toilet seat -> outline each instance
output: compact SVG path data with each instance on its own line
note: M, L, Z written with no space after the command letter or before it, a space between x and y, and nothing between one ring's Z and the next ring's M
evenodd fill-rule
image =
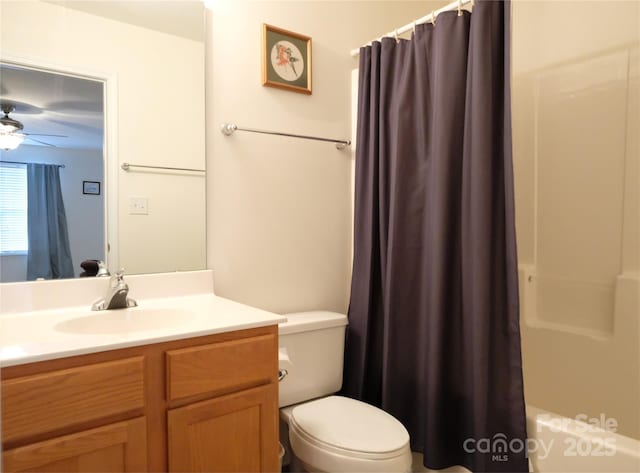
M411 458L408 433L402 424L391 415L375 407L353 399L337 396L332 396L294 406L289 419L289 438L295 455L311 469L328 472L336 471L365 472L405 472L410 470Z

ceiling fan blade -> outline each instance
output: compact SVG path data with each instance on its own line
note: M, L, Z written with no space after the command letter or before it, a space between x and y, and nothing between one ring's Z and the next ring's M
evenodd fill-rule
M64 135L49 134L31 133L21 133L28 136L42 136L51 137L68 138L68 136Z
M100 115L103 113L102 93L95 91L93 93L94 99L86 100L67 100L50 102L44 105L45 109L64 114L67 113L75 114L79 112ZM102 83L98 86L102 89ZM100 99L96 100L99 95Z
M58 147L52 144L48 143L32 138L28 136L25 139L33 141L41 144L46 146L53 147Z
M87 120L83 123L79 123L66 120L62 120L51 118L47 120L52 123L60 125L84 132L93 134L98 133L102 133L103 124L101 120L99 123L90 124Z

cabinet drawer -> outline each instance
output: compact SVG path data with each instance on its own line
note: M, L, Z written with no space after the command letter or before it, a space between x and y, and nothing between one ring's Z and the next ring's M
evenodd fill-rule
M2 384L2 436L4 442L10 442L92 421L113 415L142 410L144 406L144 358L140 356L121 360L83 366L40 374L4 380Z
M273 381L277 378L277 333L233 340L195 347L166 351L167 365L167 399L174 400L191 396L243 388Z

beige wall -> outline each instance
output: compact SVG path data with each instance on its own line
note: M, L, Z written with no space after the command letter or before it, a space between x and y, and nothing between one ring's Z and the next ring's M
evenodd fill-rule
M204 44L132 25L114 21L47 3L26 1L1 1L1 52L3 57L11 56L63 70L79 70L114 77L117 82L116 118L117 150L110 150L108 167L115 167L119 186L118 215L119 236L110 241L112 246L118 245L120 256L119 266L123 266L130 273L199 269L205 267L205 180L203 176L172 176L144 172L126 173L119 166L122 162L203 169L204 162ZM146 196L149 201L149 215L129 215L130 196Z
M513 113L517 224L521 273L522 333L527 403L571 417L581 413L597 416L601 413L618 420L620 433L640 438L640 253L640 192L640 152L638 145L640 98L640 2L571 1L567 2L519 1L513 3Z
M230 121L242 126L349 139L351 128L350 114L351 70L358 63L349 56L350 50L377 36L426 14L436 2L293 2L218 0L208 18L208 77L207 88L208 224L208 266L214 269L216 292L223 296L277 312L323 309L345 312L348 304L351 236L351 151L337 151L331 144L243 133L225 138L216 130L222 122ZM313 95L307 96L261 86L261 26L263 22L311 36L313 40Z

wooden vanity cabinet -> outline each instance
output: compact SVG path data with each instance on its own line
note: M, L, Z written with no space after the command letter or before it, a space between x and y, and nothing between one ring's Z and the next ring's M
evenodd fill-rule
M278 464L278 431L271 427L271 422L278 423L277 379L272 378L277 375L277 341L271 333L247 338L235 339L199 346L167 351L167 398L172 405L183 405L168 411L168 430L169 472L198 471L253 472L272 471ZM209 399L196 402L183 401L190 399L202 399L204 395ZM230 393L211 398L211 393ZM269 428L265 428L263 419L269 419Z
M140 472L144 471L207 472L272 472L278 471L277 326L264 327L8 367L1 369L3 472Z

